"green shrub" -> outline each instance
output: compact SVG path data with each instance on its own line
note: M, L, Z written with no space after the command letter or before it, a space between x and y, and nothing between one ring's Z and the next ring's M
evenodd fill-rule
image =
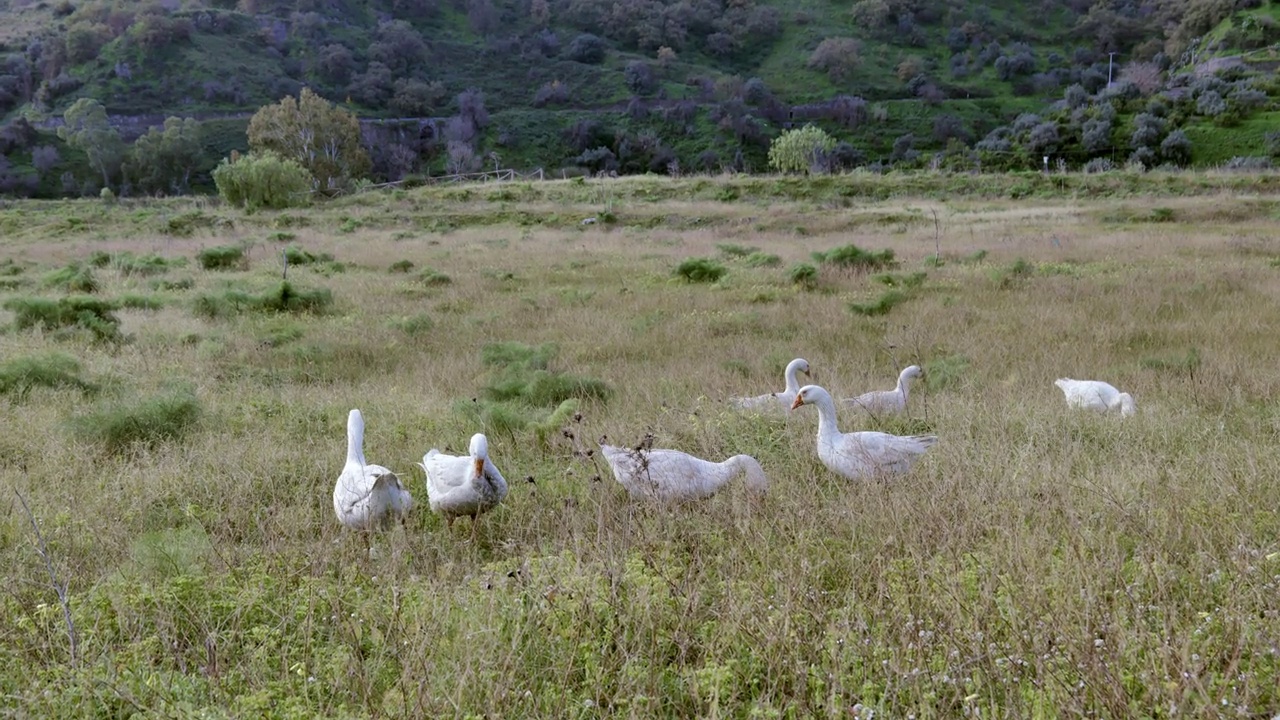
M267 347L279 347L302 338L304 334L304 328L297 323L286 320L268 323L257 337L259 343Z
M248 268L248 261L245 255L245 247L233 245L226 245L203 249L198 255L197 259L201 267L206 270L244 270Z
M428 286L437 286L450 284L453 280L448 275L430 268L424 268L419 275L419 282Z
M676 269L675 274L689 282L717 282L729 272L723 265L709 258L690 258L681 263Z
M886 273L875 276L874 280L892 288L899 288L907 290L919 288L927 277L927 273L923 272L917 272L909 275L903 275L891 273Z
M420 336L432 330L434 326L434 322L429 316L424 313L396 318L388 321L389 326L402 332L412 337Z
M807 263L797 263L790 268L788 272L788 276L792 283L810 289L816 286L818 279L818 271L815 266Z
M820 252L813 253L813 259L820 263L833 266L840 269L858 272L885 269L889 269L895 266L894 252L890 249L886 249L876 252L864 250L855 245L850 244L830 250L824 253Z
M148 277L165 273L171 268L183 265L187 262L185 258L177 258L170 260L155 254L140 256L135 256L131 253L125 252L111 257L109 262L117 271L126 276Z
M162 308L164 304L163 300L154 296L133 294L128 294L121 296L118 300L118 305L122 308L156 311Z
M786 130L772 141L768 154L769 165L774 169L781 172L807 172L823 154L831 151L837 143L836 139L823 130L812 125L806 125L802 127Z
M289 242L296 239L296 234L292 232L282 231L277 231L269 234L267 238L269 241L276 242Z
M24 272L24 268L18 264L11 258L6 258L0 262L0 277L12 277L20 275Z
M908 299L909 294L896 288L885 291L874 303L850 303L848 308L855 313L866 316L877 316L887 314L892 308Z
M237 159L224 159L212 173L219 194L226 202L250 211L261 209L279 209L304 206L309 203L313 182L312 174L295 161L282 158L271 152L249 153Z
M83 439L100 444L110 453L122 453L137 445L154 448L163 442L179 439L193 428L201 417L201 405L191 390L185 388L168 391L153 397L135 401L115 401L74 419L71 427Z
M197 229L211 229L226 222L219 218L208 215L201 211L196 210L187 212L168 218L164 227L169 234L181 237L191 237Z
M727 243L725 244L717 244L717 248L724 256L732 258L743 258L760 252L759 248Z
M247 312L301 314L321 314L333 306L332 292L325 288L298 288L288 281L283 281L257 295L236 289L228 289L220 292L202 294L195 299L193 310L196 315L211 319L227 318Z
M183 278L178 280L158 280L151 282L150 287L154 290L174 291L187 290L193 288L195 284L194 279L190 278Z
M26 398L30 391L35 387L72 388L87 392L93 392L97 388L92 384L82 379L79 361L69 356L55 351L42 354L16 358L7 361L0 365L0 395L7 395L20 401Z
M415 265L413 262L406 259L402 259L391 264L388 271L391 273L408 273Z
M4 303L4 308L14 313L14 325L16 329L23 330L41 326L46 330L81 329L89 331L96 339L104 341L120 340L119 319L114 315L115 303L90 296L77 295L56 299L19 297L11 298Z
M101 287L89 267L75 263L50 272L44 276L44 286L72 293L96 293Z
M532 346L517 342L502 342L485 345L481 351L481 363L491 368L477 400L458 402L454 410L469 416L489 430L512 433L531 429L540 442L545 442L547 435L562 427L582 399L608 400L613 392L606 382L590 377L573 375L549 369L549 365L557 352L557 347L550 343Z
M779 255L761 252L757 251L750 254L745 257L744 261L747 266L752 268L767 267L776 267L781 265L782 261Z
M334 262L334 255L327 253L314 254L299 247L290 245L283 252L284 257L290 265L305 265L323 262Z

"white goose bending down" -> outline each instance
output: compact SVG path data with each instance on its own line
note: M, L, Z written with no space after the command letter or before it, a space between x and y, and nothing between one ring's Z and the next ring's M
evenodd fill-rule
M1132 416L1136 411L1136 403L1130 394L1121 392L1109 383L1089 380L1076 380L1068 378L1060 378L1053 383L1061 389L1069 406L1091 410L1102 413L1118 410L1123 417Z
M751 456L742 454L733 456L719 463L704 460L679 451L667 449L640 449L622 448L601 444L600 448L616 479L635 498L653 498L670 501L703 499L711 496L740 474L745 474L745 484L749 490L761 494L767 491L768 481L759 463Z
M906 410L909 390L909 380L923 376L923 371L918 365L912 365L902 370L899 376L896 389L888 391L876 391L868 392L854 398L843 399L844 403L851 407L857 407L865 410L874 416L902 413Z
M357 408L349 411L347 426L347 457L345 465L335 485L333 498L335 514L345 526L363 530L369 530L393 518L402 518L412 507L413 501L411 495L404 487L395 473L384 467L366 463L362 448L364 425L361 413Z
M848 479L865 479L877 476L908 472L915 461L938 441L936 435L901 436L880 432L866 431L842 434L837 427L835 403L829 393L820 386L810 385L801 389L793 406L816 405L819 415L817 453L820 460L832 471Z
M789 413L800 386L796 374L802 372L807 376L811 373L808 361L802 358L795 358L787 365L784 372L785 388L782 392L770 393L752 397L741 397L732 399L734 406L740 409L755 410L768 410L781 409Z
M477 432L470 440L468 456L456 456L445 454L434 448L428 451L419 465L425 472L429 504L432 510L444 516L450 528L455 517L468 516L472 517L472 531L475 532L475 522L479 515L496 507L507 496L508 484L494 463L489 459L486 435Z

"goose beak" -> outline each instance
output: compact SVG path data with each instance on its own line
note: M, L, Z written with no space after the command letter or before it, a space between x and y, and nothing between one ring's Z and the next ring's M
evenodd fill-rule
M485 462L483 458L476 458L474 462L475 464L475 472L477 477L483 476L484 472L484 466Z
M791 407L793 410L805 404L803 397L798 395L793 403Z

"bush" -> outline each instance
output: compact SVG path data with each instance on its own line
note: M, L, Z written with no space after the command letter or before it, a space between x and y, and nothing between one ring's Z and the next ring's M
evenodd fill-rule
M230 289L217 293L208 293L197 297L193 309L196 315L211 319L226 318L248 312L268 313L321 314L329 309L333 304L332 292L325 288L305 289L296 287L288 281L284 281L259 294L251 294L240 290Z
M446 274L430 268L424 268L419 274L418 280L424 285L429 286L437 286L451 284L452 280L450 276Z
M5 395L20 401L25 399L32 389L38 387L61 388L73 388L87 393L95 391L97 387L81 378L79 362L70 356L56 352L41 354L11 359L0 365L0 395Z
M604 60L607 48L606 42L596 35L588 33L583 33L574 38L567 51L567 56L571 61L587 64L599 64Z
M830 250L824 253L818 252L813 253L814 260L822 264L831 265L843 270L859 272L891 268L895 266L894 252L890 249L874 252L864 250L851 244Z
M287 246L283 252L284 259L291 265L306 265L321 262L332 262L334 258L333 254L326 253L314 254L296 246Z
M391 264L388 271L391 273L408 273L415 265L413 262L406 259L402 259Z
M1083 171L1087 174L1092 174L1108 172L1115 170L1114 163L1108 158L1102 157L1089 160L1084 166Z
M785 131L771 143L768 156L770 166L781 172L807 172L815 165L822 154L831 152L836 145L836 140L820 128L810 125L804 127Z
M74 264L51 272L44 277L44 286L72 293L95 293L101 288L89 267Z
M14 313L14 325L16 329L23 330L40 326L49 331L81 329L89 331L96 339L103 341L120 340L119 319L114 315L115 303L90 296L76 295L57 299L16 297L4 302L4 308Z
M109 256L108 263L123 275L128 276L148 277L165 273L172 267L185 264L186 260L182 258L170 260L155 254L136 256L128 252Z
M248 270L248 261L245 255L245 249L241 246L219 246L202 250L197 256L197 260L202 268L206 270Z
M681 263L675 270L675 274L689 282L717 282L729 272L723 265L709 258L690 258Z
M420 313L415 315L396 318L388 321L388 325L394 329L398 330L409 336L414 337L430 332L434 326L434 322L429 316L424 313Z
M744 261L747 266L755 268L764 267L775 267L781 265L782 261L778 255L756 251L750 254L745 257Z
M99 443L110 453L122 453L137 445L154 448L163 442L180 438L196 425L201 415L201 405L190 389L179 389L135 402L120 402L107 405L72 420L72 426L76 433L87 440Z
M739 245L731 243L716 244L717 249L725 256L731 258L742 258L753 254L759 252L759 248Z
M884 292L874 303L850 303L849 307L852 312L866 316L875 316L887 314L894 307L910 297L907 293L898 289L891 289Z
M304 206L308 203L314 180L310 173L300 164L292 160L287 160L271 152L254 153L233 159L224 159L212 173L219 195L228 203L252 211L265 208L276 209Z
M121 308L151 311L156 311L163 308L164 302L159 298L147 295L127 294L119 298L118 303Z
M807 289L810 289L816 286L818 278L818 271L815 266L807 263L798 263L790 268L788 275L792 283L799 285Z

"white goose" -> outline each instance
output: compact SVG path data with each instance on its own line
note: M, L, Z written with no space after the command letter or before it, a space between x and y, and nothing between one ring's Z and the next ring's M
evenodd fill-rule
M339 520L346 526L367 531L381 525L393 518L401 518L412 508L413 502L411 495L404 487L395 473L384 467L366 463L362 448L364 425L361 413L357 408L349 411L347 426L347 457L345 465L335 485L333 499L335 512Z
M1121 392L1109 383L1089 380L1076 380L1068 378L1060 378L1053 383L1061 389L1069 406L1091 410L1102 413L1118 410L1123 418L1136 413L1136 403L1130 394Z
M735 455L720 463L704 460L682 452L668 449L638 450L601 444L600 448L616 479L635 498L653 498L670 501L703 499L711 496L740 474L745 474L745 485L754 493L763 493L767 490L768 480L756 459L748 455Z
M472 517L472 532L475 533L475 523L479 515L497 506L507 496L508 484L488 455L486 435L477 432L470 440L468 456L456 456L445 454L434 448L428 451L419 465L425 472L429 504L432 510L444 516L450 528L455 518L463 515Z
M923 376L923 371L918 365L912 365L902 370L899 376L896 389L888 391L876 391L868 392L854 398L844 399L842 402L851 407L856 407L865 410L874 416L902 413L907 409L909 380Z
M861 479L908 472L915 461L938 441L936 435L901 436L880 432L866 431L842 434L837 427L835 403L829 393L821 386L809 385L801 389L794 403L795 408L805 405L816 405L819 415L817 446L818 457L830 470L848 479Z
M784 372L785 388L782 392L770 393L752 397L741 397L731 400L736 408L750 410L768 410L781 409L789 413L800 387L797 377L797 373L802 372L808 377L810 373L810 367L808 361L802 358L795 358L787 365Z

